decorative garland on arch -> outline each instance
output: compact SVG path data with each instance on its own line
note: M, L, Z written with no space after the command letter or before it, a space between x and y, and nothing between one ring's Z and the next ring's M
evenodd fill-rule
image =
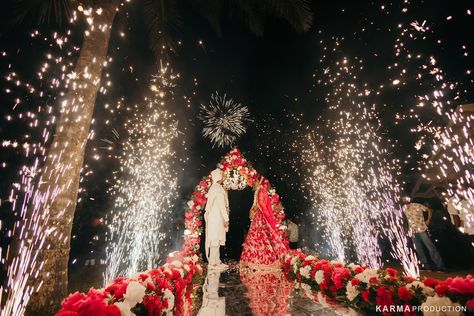
M183 251L188 254L198 254L200 247L201 237L203 230L203 214L207 199L206 195L211 184L211 174L203 178L195 188L192 198L187 204L187 208L185 212L185 225ZM217 166L224 174L223 186L229 190L241 190L247 187L252 187L253 185L261 175L253 168L243 156L239 149L235 148L225 155ZM264 178L261 185L268 191L271 201L272 209L274 214L279 235L282 239L288 246L288 237L286 233L286 227L281 223L285 217L284 208L276 191L271 185L268 179Z

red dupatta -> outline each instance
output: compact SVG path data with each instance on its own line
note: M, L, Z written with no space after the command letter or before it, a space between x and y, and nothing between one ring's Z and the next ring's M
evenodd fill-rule
M276 224L275 219L272 208L270 199L267 191L264 187L260 187L259 189L258 196L258 205L260 210L271 227L276 231Z

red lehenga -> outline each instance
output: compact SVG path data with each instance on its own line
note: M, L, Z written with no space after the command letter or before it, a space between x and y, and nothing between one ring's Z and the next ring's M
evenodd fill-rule
M243 244L243 251L241 255L240 262L241 266L261 270L265 270L280 269L281 265L281 260L288 250L287 246L283 242L277 231L274 214L272 210L271 201L267 191L264 187L260 187L255 193L254 198L254 203L250 212L252 221L247 235Z

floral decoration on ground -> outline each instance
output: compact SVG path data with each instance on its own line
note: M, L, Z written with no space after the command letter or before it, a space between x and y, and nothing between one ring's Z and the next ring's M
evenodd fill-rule
M205 206L207 200L206 196L211 184L211 176L209 175L202 179L196 187L191 200L187 204L187 209L185 212L185 220L184 243L183 250L188 254L198 254L200 249L201 235L203 231L203 214ZM223 185L226 189L241 190L247 187L252 187L261 175L253 168L243 156L239 149L235 148L225 155L220 162L217 167L222 170L225 175ZM288 245L288 237L286 233L286 227L281 223L285 217L284 209L279 196L274 188L272 188L268 179L264 178L262 185L268 190L272 203L272 208L275 216L277 228L279 228L279 234L283 241Z
M354 264L345 265L339 262L329 261L306 255L298 250L292 250L285 257L283 267L284 272L289 278L298 282L307 295L323 304L335 303L361 311L381 313L385 315L392 315L396 314L413 315L422 314L423 307L442 306L449 309L454 313L449 315L455 315L464 310L474 313L474 278L470 275L463 277L448 278L442 281L431 278L416 279L411 277L404 276L396 270L391 268L381 269L372 269L366 266L361 266ZM397 307L402 310L392 310Z
M141 273L133 277L118 277L114 282L104 289L91 289L87 294L77 292L71 295L62 302L61 309L55 316L134 316L191 315L191 294L193 286L198 282L203 272L202 264L198 256L187 256L182 252L174 252L167 259L167 263L157 269Z

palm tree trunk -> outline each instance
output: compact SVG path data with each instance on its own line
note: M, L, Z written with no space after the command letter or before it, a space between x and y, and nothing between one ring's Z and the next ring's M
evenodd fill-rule
M58 190L58 194L54 198L50 197L43 202L40 212L48 214L45 225L48 230L43 248L39 251L38 262L45 262L37 279L31 281L37 290L39 286L39 291L34 293L28 304L27 315L52 315L58 310L60 301L67 296L68 266L70 247L70 239L77 199L81 169L83 165L85 149L87 141L97 94L100 87L100 83L104 66L106 60L112 25L118 9L118 0L103 0L98 3L97 7L103 8L101 14L94 14L93 26L85 36L75 70L76 77L72 81L60 114L53 140L47 155L38 187L39 192L45 196L54 196L54 190Z

